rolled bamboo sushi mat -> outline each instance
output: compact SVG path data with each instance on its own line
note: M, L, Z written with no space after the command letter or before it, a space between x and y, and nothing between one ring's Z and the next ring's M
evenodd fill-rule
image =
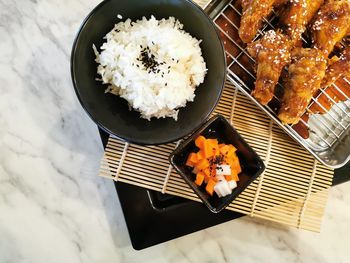
M223 94L214 114L221 114L226 117L245 139L258 153L264 161L266 166L265 172L234 200L227 209L257 218L261 218L287 225L316 232L320 231L321 223L324 212L333 175L333 170L326 167L318 162L305 150L295 142L276 125L258 108L233 86L227 83L224 89ZM159 146L142 146L130 144L110 137L101 162L100 175L118 181L173 195L201 202L195 194L184 181L172 168L168 161L168 156L176 147L177 143L173 143Z

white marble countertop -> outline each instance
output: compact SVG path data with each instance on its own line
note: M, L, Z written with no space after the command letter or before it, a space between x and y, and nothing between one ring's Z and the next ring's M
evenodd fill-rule
M70 79L69 57L74 36L82 20L99 0L0 0L0 149L0 262L164 262L236 262L278 262L349 262L350 224L350 183L332 188L323 226L322 232L318 234L282 227L265 221L248 218L243 218L214 227L138 252L132 249L116 193L112 182L97 176L97 170L103 150L96 127L84 112L75 96Z

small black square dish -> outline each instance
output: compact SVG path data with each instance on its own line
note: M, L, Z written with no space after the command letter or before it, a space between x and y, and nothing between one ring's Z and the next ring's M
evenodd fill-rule
M265 166L262 160L258 155L245 141L223 116L217 115L208 121L199 129L177 147L171 154L169 158L170 162L176 170L184 179L199 197L202 201L212 212L217 213L221 211L226 207L252 182L265 170ZM241 167L241 171L238 175L239 179L237 183L237 187L232 190L231 194L221 197L214 193L212 196L206 192L204 184L199 186L195 183L196 175L192 172L192 168L186 165L189 154L193 152L198 152L199 148L195 145L195 139L201 135L208 139L217 139L220 144L232 144L236 149L236 153Z

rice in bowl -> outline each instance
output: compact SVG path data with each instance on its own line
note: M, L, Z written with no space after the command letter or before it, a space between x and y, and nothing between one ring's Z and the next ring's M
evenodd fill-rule
M129 19L116 25L105 37L106 41L101 47L101 53L93 46L98 66L97 72L101 77L102 82L109 85L106 91L124 98L132 108L140 112L142 117L149 120L153 117L158 118L172 117L177 120L179 108L185 107L187 102L194 100L196 87L203 83L207 70L202 54L199 41L183 30L183 25L173 17L166 19L158 20L153 16L148 20L144 17L140 20L133 22Z

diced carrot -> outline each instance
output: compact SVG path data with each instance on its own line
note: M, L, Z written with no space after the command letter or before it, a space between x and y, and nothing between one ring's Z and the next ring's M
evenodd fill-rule
M231 169L231 174L225 176L226 181L239 181L238 173L241 173L241 168L240 163L238 157L236 153L237 149L233 145L229 144L227 145L223 143L219 144L218 140L213 138L207 139L203 136L199 136L195 139L195 143L199 150L198 152L192 152L188 157L186 161L186 165L193 167L192 171L196 176L195 185L201 186L205 181L206 187L206 191L212 196L214 193L214 187L217 181L216 176L216 164L224 165L222 164L230 165ZM215 158L218 156L223 156L224 156L223 160L220 158Z
M188 159L187 159L186 164L186 166L193 167L196 165L193 163Z
M209 161L207 159L203 159L199 161L196 166L198 170L203 170L208 167L209 167Z
M233 180L237 182L239 181L239 179L238 174L236 169L231 169L231 174L232 180Z
M215 149L219 149L219 147L218 140L216 139L207 139L207 142L209 142L212 148Z
M242 171L238 157L236 155L236 157L232 159L231 169L236 171L237 173L238 174L242 172Z
M220 147L220 153L224 155L226 155L227 154L229 150L229 146L227 145L223 145L225 146Z
M228 158L226 155L225 159L225 163L226 163L231 166L231 169L233 164L233 159L235 158L230 157L232 158Z
M194 164L198 163L198 161L197 154L192 152L193 153L190 153L188 157L188 161L192 162Z
M229 149L232 149L235 153L237 149L238 148L236 148L231 144L227 145L229 146Z
M225 175L225 179L228 181L229 181L233 180L233 176L231 175Z
M217 156L221 154L220 150L218 149L216 149L213 154L215 156Z
M216 183L213 179L209 179L209 180L207 184L206 189L207 193L211 195L212 196L214 191L214 187Z
M198 153L197 151L197 160L199 161L205 158L204 154L202 150L201 149Z
M227 163L228 162L231 166L234 162L234 158L235 160L237 158L235 154L234 153L229 156L226 156Z
M207 139L203 136L198 136L195 140L195 144L198 148L202 149L204 148L204 144L206 140Z
M210 177L211 176L210 169L209 168L205 168L203 171L205 175Z
M198 172L196 176L195 184L198 184L196 185L201 186L204 180L205 175L201 172Z
M219 148L218 144L218 140L216 139L208 139L205 141L204 148L205 157L208 158L209 158L215 155L216 155L216 150L220 149Z
M216 176L216 166L215 164L212 168L211 175L212 176Z
M228 158L232 158L236 155L235 152L234 148L229 148L229 149L226 155Z
M216 154L216 150L219 150L219 143L217 139L208 139L207 141L210 145L211 148L213 152L213 156L214 155Z
M209 167L203 170L203 171L205 174L205 175L213 177L217 176L216 175L216 168L214 165L211 170Z
M203 152L205 157L205 158L209 158L213 156L213 149L210 142L207 139L204 144Z

